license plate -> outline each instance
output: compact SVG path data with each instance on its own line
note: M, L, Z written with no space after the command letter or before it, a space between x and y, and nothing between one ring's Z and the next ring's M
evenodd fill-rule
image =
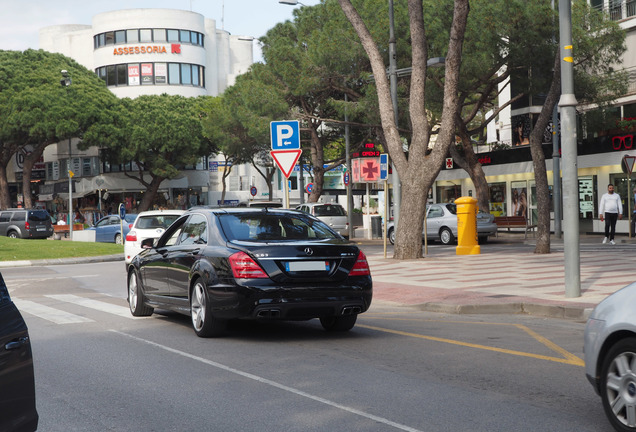
M329 271L329 261L293 261L285 263L286 271L298 272L296 271Z
M46 227L36 227L36 231L45 231L46 229Z

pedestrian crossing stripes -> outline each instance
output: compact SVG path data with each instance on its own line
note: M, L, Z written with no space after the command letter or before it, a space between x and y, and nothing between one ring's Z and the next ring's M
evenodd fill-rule
M60 309L65 304L71 304L121 317L128 319L136 319L130 313L128 307L124 306L120 306L110 303L98 300L82 297L70 294L60 294L56 295L46 295L41 298L45 299L47 298L56 301L54 305L48 304L44 304L31 300L12 297L13 301L21 312L37 317L56 324L73 324L95 322L95 320Z
M26 313L46 320L58 324L70 324L94 322L94 320L67 312L51 307L37 303L33 301L13 298L14 303L22 313Z

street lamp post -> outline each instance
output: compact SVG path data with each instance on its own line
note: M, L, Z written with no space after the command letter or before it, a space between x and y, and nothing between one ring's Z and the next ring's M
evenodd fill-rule
M72 182L71 157L72 148L71 137L69 137L68 142L68 169L67 173L68 177L69 201L68 206L69 212L69 216L68 220L69 224L69 237L72 241L73 233L73 217L72 194ZM62 74L61 85L67 89L67 94L72 81L69 74L67 70L62 70L61 73Z

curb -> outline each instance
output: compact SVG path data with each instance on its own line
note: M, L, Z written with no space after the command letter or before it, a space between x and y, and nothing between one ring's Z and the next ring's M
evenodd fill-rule
M123 261L124 257L123 254L118 254L112 255L86 257L50 259L38 260L5 261L0 262L0 268L33 266L50 265L76 264L91 263L104 262Z
M593 310L592 308L570 307L530 303L481 304L471 304L463 305L440 303L424 303L411 306L419 310L430 312L462 315L475 314L525 314L534 316L586 321Z

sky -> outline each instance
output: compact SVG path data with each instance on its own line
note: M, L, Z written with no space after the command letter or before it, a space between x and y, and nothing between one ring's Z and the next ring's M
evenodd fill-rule
M233 35L261 37L277 23L292 19L294 8L302 7L279 4L277 0L101 0L65 0L61 1L43 0L28 0L24 1L8 0L0 0L0 50L12 50L39 49L39 29L50 25L71 24L91 25L92 17L99 13L116 10L140 8L163 8L189 10L199 13L208 18L216 20L217 28L224 29ZM255 41L254 61L261 61L260 51ZM319 4L320 0L304 0L300 3L309 6Z

